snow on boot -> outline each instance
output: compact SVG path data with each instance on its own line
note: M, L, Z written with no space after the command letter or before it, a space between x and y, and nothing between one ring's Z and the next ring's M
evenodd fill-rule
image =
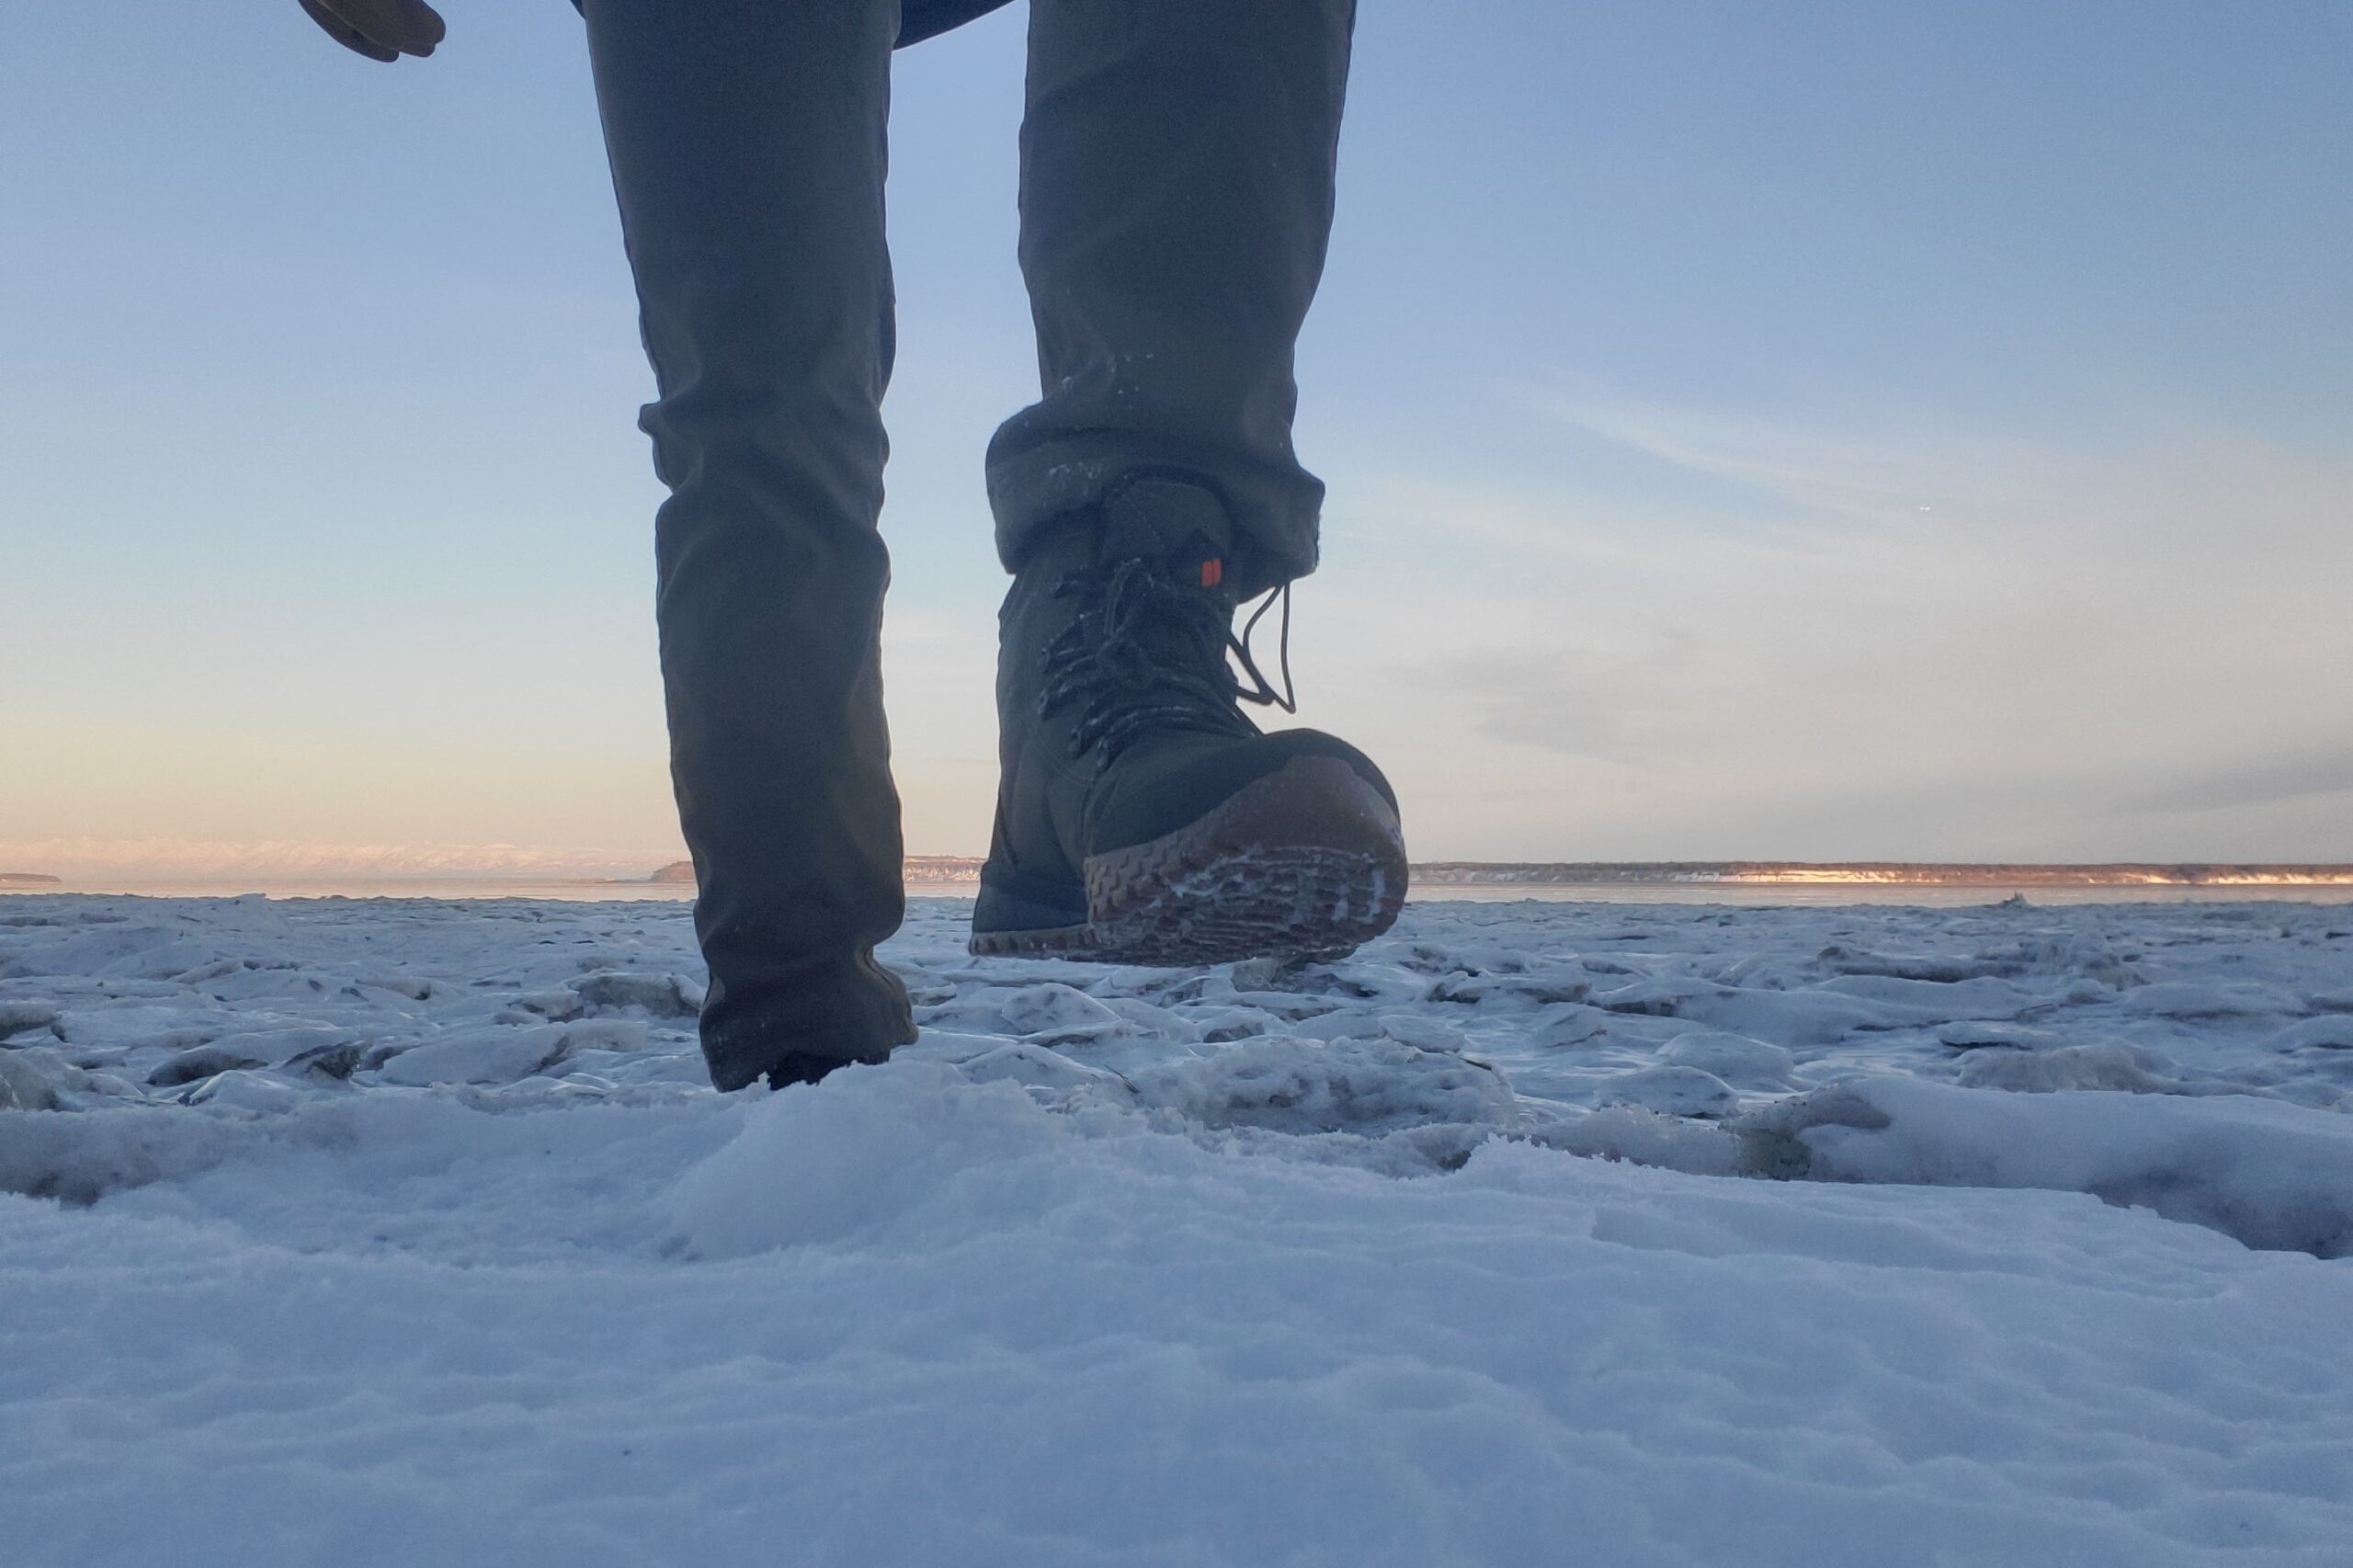
M1002 609L998 687L1002 775L993 844L974 910L972 952L1186 966L1273 954L1339 954L1388 929L1406 893L1407 869L1394 793L1377 767L1352 745L1311 729L1262 733L1241 710L1243 700L1283 705L1231 631L1236 600L1224 580L1232 524L1212 493L1179 480L1146 479L1048 534L1023 562ZM1243 687L1227 661L1234 653L1256 685Z

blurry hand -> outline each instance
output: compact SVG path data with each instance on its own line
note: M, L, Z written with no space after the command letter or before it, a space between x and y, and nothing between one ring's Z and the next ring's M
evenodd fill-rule
M334 38L354 51L381 62L393 62L403 53L422 57L430 54L446 34L444 20L423 0L298 0L305 13Z

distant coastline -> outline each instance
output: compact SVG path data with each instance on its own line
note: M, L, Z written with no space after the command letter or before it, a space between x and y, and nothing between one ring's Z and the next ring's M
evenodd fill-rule
M1847 884L1956 887L2194 887L2353 886L2353 864L2098 863L2095 864L1762 861L1685 862L1504 863L1455 861L1413 866L1414 880L1426 885L1526 883L1595 886L1623 884L1840 885Z
M1442 861L1413 865L1412 877L1420 885L1672 886L1677 885L1885 885L1935 887L2211 887L2353 886L2353 864L2100 863L2097 864L1737 861L1725 862L1505 862ZM977 858L923 856L905 859L905 881L928 885L976 883L983 861ZM676 861L643 879L650 884L691 884L695 879L691 861Z
M1797 897L1837 889L1958 892L1978 888L2006 892L2114 890L2120 895L2222 894L2240 889L2254 896L2311 891L2335 899L2353 895L2353 863L2102 862L2098 863L1805 862L1802 861L1524 862L1452 860L1413 865L1413 884L1422 896L1442 896L1444 889L1482 890L1591 890L1590 895L1654 901L1679 889L1753 899L1782 888ZM285 896L527 897L530 888L562 890L558 896L692 898L698 889L692 863L681 859L641 876L536 877L511 872L440 871L432 875L302 877L237 874L144 878L62 876L27 871L0 871L0 893L95 892L199 897L267 891ZM913 890L975 890L984 861L974 856L911 856L904 861L904 880Z

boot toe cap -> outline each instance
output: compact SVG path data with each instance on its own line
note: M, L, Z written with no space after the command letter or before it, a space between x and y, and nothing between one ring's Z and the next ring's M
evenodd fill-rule
M1393 813L1397 808L1395 793L1377 766L1358 749L1330 734L1301 728L1246 738L1204 737L1199 745L1167 747L1150 768L1110 778L1093 802L1086 853L1094 854L1133 846L1171 834L1215 810L1245 788L1302 758L1328 757L1341 761L1379 793Z

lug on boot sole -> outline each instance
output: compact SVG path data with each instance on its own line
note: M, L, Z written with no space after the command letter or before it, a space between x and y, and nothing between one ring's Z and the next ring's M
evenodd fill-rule
M1086 926L974 933L969 947L975 955L1051 957L1117 963L1187 966L1274 955L1339 956L1390 928L1401 910L1409 879L1399 822L1387 801L1347 764L1333 757L1302 757L1252 783L1195 823L1144 844L1088 858L1083 868L1089 917Z

